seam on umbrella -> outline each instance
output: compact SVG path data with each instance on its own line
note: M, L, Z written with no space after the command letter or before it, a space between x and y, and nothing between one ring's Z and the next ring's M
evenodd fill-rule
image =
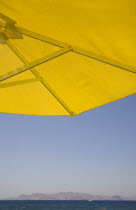
M120 62L109 58L95 53L90 51L89 51L76 47L73 46L73 52L77 53L78 54L82 55L95 60L108 64L112 66L114 66L123 70L125 70L132 73L136 74L136 67L131 66L126 64L124 64Z

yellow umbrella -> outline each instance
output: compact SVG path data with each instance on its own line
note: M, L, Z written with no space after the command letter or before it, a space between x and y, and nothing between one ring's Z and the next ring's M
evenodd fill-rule
M95 0L97 1L88 0L0 0L0 112L39 115L65 115L74 116L86 111L119 99L136 93L136 19L136 0Z

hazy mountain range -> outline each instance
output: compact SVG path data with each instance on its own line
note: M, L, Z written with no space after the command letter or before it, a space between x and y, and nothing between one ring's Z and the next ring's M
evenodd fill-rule
M94 195L86 193L82 193L66 192L58 192L60 193L47 194L39 193L35 193L27 195L28 194L22 194L18 196L15 198L9 198L3 200L136 200L136 199L132 199L119 196L118 195L110 196Z

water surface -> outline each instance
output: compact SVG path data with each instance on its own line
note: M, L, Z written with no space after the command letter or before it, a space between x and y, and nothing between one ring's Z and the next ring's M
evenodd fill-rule
M136 201L55 201L50 200L46 201L0 201L0 210L136 210Z

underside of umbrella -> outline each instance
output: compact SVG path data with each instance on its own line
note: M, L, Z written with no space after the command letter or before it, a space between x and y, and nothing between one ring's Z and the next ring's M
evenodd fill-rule
M136 18L136 2L133 0L110 0L112 1L104 0L93 1L87 0L65 0L11 0L0 0L0 112L23 114L42 115L63 115L74 116L86 111L128 96L136 93L136 56L135 52L136 46L136 30L135 26Z

